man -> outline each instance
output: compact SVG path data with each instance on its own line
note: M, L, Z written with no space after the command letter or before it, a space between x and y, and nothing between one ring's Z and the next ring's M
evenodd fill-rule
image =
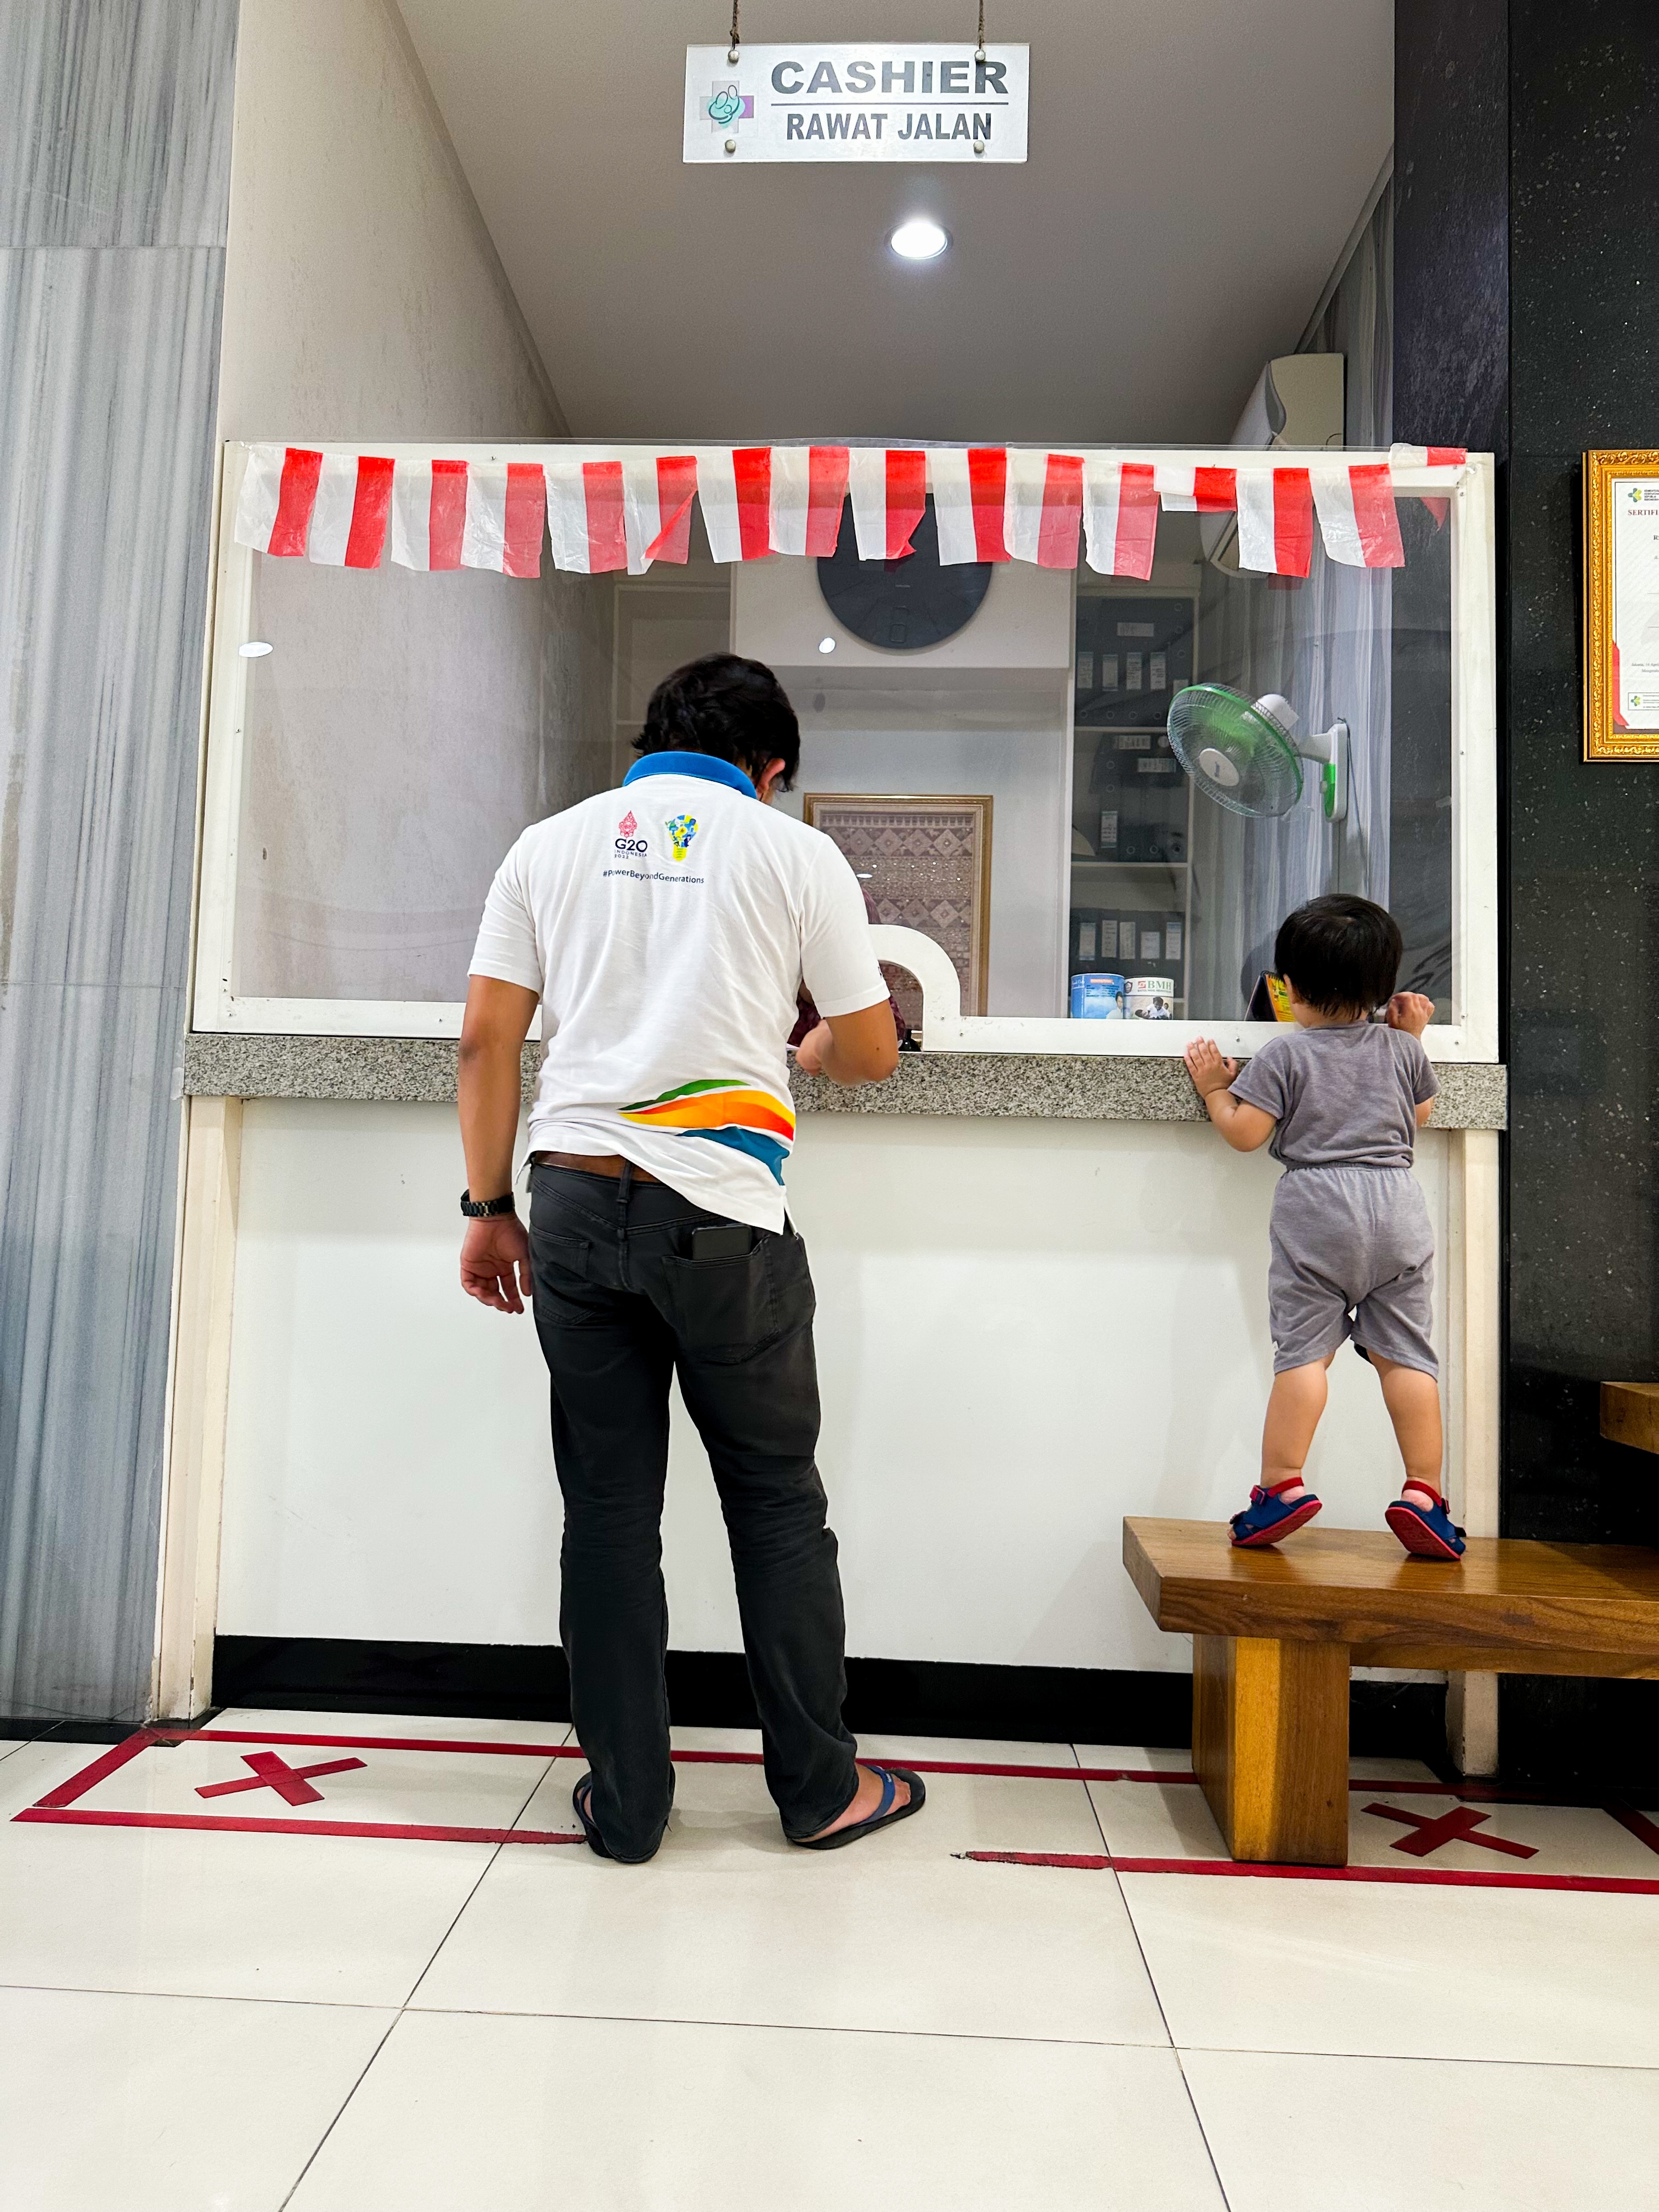
M603 1856L637 1863L659 1848L673 1797L664 1664L668 1631L659 1540L672 1372L708 1451L728 1531L750 1681L761 1719L767 1780L790 1841L834 1848L921 1809L923 1785L908 1771L859 1766L844 1724L844 1621L836 1548L814 1458L819 1421L807 1255L786 1214L782 1171L794 1136L785 1046L803 984L823 1018L798 1049L800 1066L847 1085L885 1079L896 1063L896 1036L855 877L830 839L770 808L799 763L799 728L786 694L761 664L722 653L686 665L656 689L624 787L585 801L525 832L491 888L474 957L460 1048L459 1106L468 1179L460 1279L469 1296L514 1314L529 1292L550 1376L554 1453L565 1505L561 1616L576 1731L591 1765L573 1795L589 1844ZM522 1045L539 998L548 1046L531 1119L532 1210L527 1237L511 1196Z

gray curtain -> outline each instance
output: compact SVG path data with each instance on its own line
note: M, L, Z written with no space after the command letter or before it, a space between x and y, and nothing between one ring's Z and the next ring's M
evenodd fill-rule
M1351 568L1327 561L1316 532L1310 574L1303 583L1208 572L1200 617L1206 675L1254 697L1267 690L1284 693L1300 715L1303 733L1323 730L1340 716L1350 724L1352 778L1347 818L1328 824L1317 801L1308 795L1285 817L1252 822L1198 801L1193 857L1209 903L1194 929L1194 1005L1199 1018L1239 1018L1256 976L1268 964L1277 924L1297 905L1327 890L1346 890L1388 904L1389 894L1392 572ZM1385 190L1349 258L1327 309L1300 349L1342 352L1346 360L1345 441L1350 447L1386 448L1391 439L1393 195Z

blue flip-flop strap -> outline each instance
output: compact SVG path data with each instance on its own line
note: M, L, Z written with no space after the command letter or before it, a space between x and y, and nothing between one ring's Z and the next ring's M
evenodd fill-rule
M875 1812L867 1817L872 1821L884 1818L892 1808L896 1797L896 1784L890 1771L878 1766L872 1770L880 1775L882 1781L882 1795Z

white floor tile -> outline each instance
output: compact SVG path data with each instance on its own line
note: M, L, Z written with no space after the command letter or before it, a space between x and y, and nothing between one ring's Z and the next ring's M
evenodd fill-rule
M1132 1771L1189 1771L1193 1762L1188 1749L1116 1744L1079 1744L1073 1747L1080 1766Z
M1077 1761L1070 1744L1060 1742L902 1735L871 1735L859 1737L860 1759L906 1762L930 1760L974 1765L1010 1765L1036 1768L1075 1767Z
M1652 1897L1477 1888L1404 1887L1255 1877L1125 1875L1121 1883L1177 2046L1594 2064L1659 2065L1659 1908Z
M1348 1763L1351 1779L1375 1781L1432 1781L1437 1778L1432 1770L1423 1761L1415 1759L1352 1756Z
M0 1823L0 1984L396 2005L410 1991L497 1846L390 1840L17 1824ZM28 1803L74 1768L40 1775L15 1802ZM573 1846L506 1846L521 1856L577 1857ZM0 1776L33 1755L26 1751L6 1761Z
M0 1767L0 1821L9 1820L14 1814L72 1777L98 1758L106 1747L39 1741L20 1744Z
M805 1854L786 1842L760 1766L697 1762L676 1765L676 1803L658 1865L693 1860L698 1869L751 1870L758 1861L803 1865L817 1862L945 1862L954 1852L983 1850L1099 1853L1100 1833L1083 1783L994 1775L929 1774L922 1777L927 1800L921 1814L880 1835L831 1854ZM584 1768L574 1760L556 1761L525 1813L524 1826L550 1828L569 1820L571 1792Z
M1197 2051L1184 2055L1187 2076L1232 2212L1583 2212L1586 2207L1649 2204L1654 2197L1653 2144L1659 2139L1659 2073L1632 2069L1597 2069L1327 2057L1302 2058L1291 2066L1268 2054Z
M29 1739L10 1739L0 1738L0 1761L21 1747Z
M1585 1874L1659 1881L1659 1853L1599 1808L1463 1802L1454 1796L1412 1793L1392 1796L1384 1784L1350 1794L1350 1858L1356 1864L1500 1874L1550 1875ZM1468 1835L1451 1835L1424 1856L1401 1848L1424 1835L1417 1823L1437 1824L1448 1817L1467 1826ZM1526 1859L1495 1849L1494 1839L1511 1843L1534 1853ZM1423 1839L1434 1843L1434 1826ZM1389 1809L1373 1814L1373 1804Z
M555 2203L591 2212L840 2212L849 2204L912 2206L936 2212L1221 2212L1221 2197L1170 2051L980 2041L969 2037L890 2036L666 2024L405 2014L293 2199L293 2212L358 2212L392 2204L407 2212L540 2212Z
M1081 1784L950 1776L928 1778L929 1803L920 1816L840 1852L809 1855L785 1844L757 1769L698 1765L678 1768L678 1810L661 1853L647 1866L621 1869L573 1849L503 1850L422 1983L416 2002L423 2007L1162 2043L1164 2033L1110 1874L968 1863L954 1855L972 1849L1098 1853L1099 1830ZM568 1792L562 1775L544 1784L526 1819L538 1825L543 1798Z
M387 2011L45 1990L0 1990L0 2197L22 2212L276 2212L396 2015Z
M240 1729L265 1732L397 1738L417 1737L473 1741L507 1741L556 1747L569 1741L572 1734L568 1723L396 1714L237 1707L216 1714L205 1725L207 1731L222 1733Z
M177 1744L152 1746L76 1800L82 1808L232 1818L502 1829L513 1826L552 1763L538 1756L472 1752L385 1750L366 1746L260 1746L203 1735ZM248 1763L272 1759L319 1796L308 1802L290 1803ZM199 1792L229 1783L258 1784L206 1798ZM568 1804L559 1828L577 1826Z
M675 1751L699 1751L749 1754L758 1758L762 1751L762 1740L759 1729L748 1729L674 1726L671 1730L671 1746Z
M1128 1781L1087 1784L1109 1852L1116 1858L1225 1858L1229 1856L1203 1792L1195 1782L1185 1778L1166 1782Z

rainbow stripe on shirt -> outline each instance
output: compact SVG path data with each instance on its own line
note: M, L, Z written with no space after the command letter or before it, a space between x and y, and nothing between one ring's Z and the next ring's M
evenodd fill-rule
M763 1090L731 1080L702 1079L684 1085L651 1099L618 1109L623 1117L639 1126L713 1141L744 1153L765 1165L781 1184L795 1133L795 1117L791 1105Z

